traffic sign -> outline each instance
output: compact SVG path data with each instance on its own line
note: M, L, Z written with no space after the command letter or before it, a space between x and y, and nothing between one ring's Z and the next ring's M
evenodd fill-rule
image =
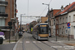
M69 29L71 28L69 27L68 27Z
M69 23L68 21L67 26L70 27L70 22Z

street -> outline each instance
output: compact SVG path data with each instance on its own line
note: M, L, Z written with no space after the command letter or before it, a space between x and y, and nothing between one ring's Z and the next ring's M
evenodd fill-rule
M57 41L57 42L49 38L49 41L38 41L32 37L32 34L28 33L24 33L23 37L20 39L16 45L13 50L75 50L75 47L73 46L69 46L63 43L64 42ZM65 42L66 44L66 41Z
M0 50L13 50L13 48L15 45L15 43L11 43L13 44L6 44L0 45Z

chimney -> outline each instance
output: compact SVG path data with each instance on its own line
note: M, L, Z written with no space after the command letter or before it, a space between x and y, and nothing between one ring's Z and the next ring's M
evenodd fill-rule
M64 9L63 4L61 7L61 11L65 10Z

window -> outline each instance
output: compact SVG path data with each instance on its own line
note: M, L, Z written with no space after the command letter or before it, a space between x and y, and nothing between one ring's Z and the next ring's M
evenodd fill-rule
M64 22L64 17L63 19L63 24Z
M5 19L0 19L0 26L5 26Z
M53 11L52 13L52 18L53 16Z
M74 14L73 20L75 23L75 16Z
M61 23L61 17L60 19L60 25Z
M47 33L47 28L45 27L41 27L41 33Z
M61 35L61 28L58 30L60 30L59 32Z
M66 35L68 32L67 27L65 30Z
M64 29L64 26L63 27Z
M4 6L0 6L0 13L5 13L5 7Z
M69 22L71 22L71 16L69 16Z
M54 20L54 26L55 24L55 18Z
M66 22L68 22L68 18L66 16Z

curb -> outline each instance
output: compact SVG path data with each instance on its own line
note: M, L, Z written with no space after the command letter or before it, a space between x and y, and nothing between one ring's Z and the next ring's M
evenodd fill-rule
M15 45L13 49L14 50L16 50L17 45L22 38L20 39L19 39L17 43Z

